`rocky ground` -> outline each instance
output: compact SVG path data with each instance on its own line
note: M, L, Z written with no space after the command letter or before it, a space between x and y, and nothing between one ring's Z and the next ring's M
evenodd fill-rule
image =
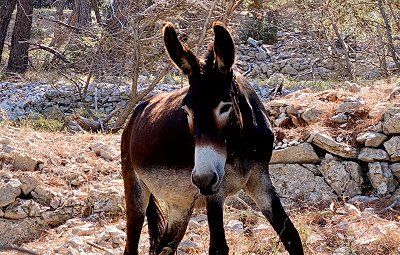
M400 193L399 185L400 181L398 135L400 131L398 124L400 100L396 90L397 83L392 81L380 81L369 85L346 83L339 89L320 92L306 90L298 91L265 103L276 132L277 138L271 169L272 179L302 237L307 254L400 254L400 214L398 202ZM123 185L120 170L119 150L120 136L108 134L53 132L34 130L28 126L16 126L14 122L3 121L0 126L0 244L15 242L40 254L121 254L125 243ZM245 206L239 199L233 198L227 204L225 211L225 220L228 242L231 248L231 254L282 254L284 250L272 228L258 212L250 206ZM179 254L207 254L208 232L205 211L196 211L191 220L185 237L179 249ZM144 227L140 245L141 253L145 254L148 248L147 229ZM248 199L241 195L243 201ZM1 254L12 254L8 251Z
M124 246L125 232L123 190L118 151L119 135L51 133L34 131L30 129L0 125L0 132L2 151L2 183L0 187L0 201L2 208L0 222L0 244L13 240L26 241L22 246L42 254L121 254ZM308 254L381 254L398 254L400 237L400 215L396 208L385 208L391 204L391 199L378 199L371 196L359 196L346 203L336 200L332 203L315 205L305 204L299 207L288 207L291 216L300 232ZM225 221L228 239L233 254L280 254L284 251L270 225L252 209L242 209L232 200L225 208ZM181 245L179 254L207 254L208 232L205 211L196 211L189 224L189 228ZM140 245L143 255L148 248L147 230L144 227ZM6 158L11 152L15 159Z

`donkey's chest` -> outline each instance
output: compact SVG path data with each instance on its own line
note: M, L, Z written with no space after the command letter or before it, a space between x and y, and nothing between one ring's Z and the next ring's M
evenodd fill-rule
M198 189L192 184L191 178L192 168L176 168L154 167L147 168L135 169L141 179L156 198L170 204L178 206L187 207L191 204L194 198L198 193ZM246 185L250 173L244 173L238 166L227 164L225 167L225 172L219 193L225 197L235 194ZM196 207L203 207L205 201L203 196L200 196L197 200Z

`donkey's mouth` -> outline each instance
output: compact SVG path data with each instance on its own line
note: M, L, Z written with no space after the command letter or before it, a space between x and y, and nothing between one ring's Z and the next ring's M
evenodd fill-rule
M202 189L198 188L201 195L206 196L210 196L215 194L219 192L219 186L218 188L214 190L215 189Z
M198 185L194 184L195 186L199 191L201 195L205 196L209 196L214 195L218 193L220 189L221 183L218 183L211 187L199 187Z

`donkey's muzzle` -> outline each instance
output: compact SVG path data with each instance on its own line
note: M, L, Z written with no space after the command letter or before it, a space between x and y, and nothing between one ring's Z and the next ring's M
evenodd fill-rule
M193 174L192 177L192 181L194 185L198 188L201 194L207 196L212 195L218 192L219 188L219 181L218 174L215 172L211 172L205 174L199 175Z

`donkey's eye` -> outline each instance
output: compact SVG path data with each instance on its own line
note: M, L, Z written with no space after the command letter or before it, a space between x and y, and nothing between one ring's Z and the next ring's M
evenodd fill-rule
M227 104L223 105L220 109L220 113L218 114L223 114L229 111L230 111L230 110L232 106L231 104Z

